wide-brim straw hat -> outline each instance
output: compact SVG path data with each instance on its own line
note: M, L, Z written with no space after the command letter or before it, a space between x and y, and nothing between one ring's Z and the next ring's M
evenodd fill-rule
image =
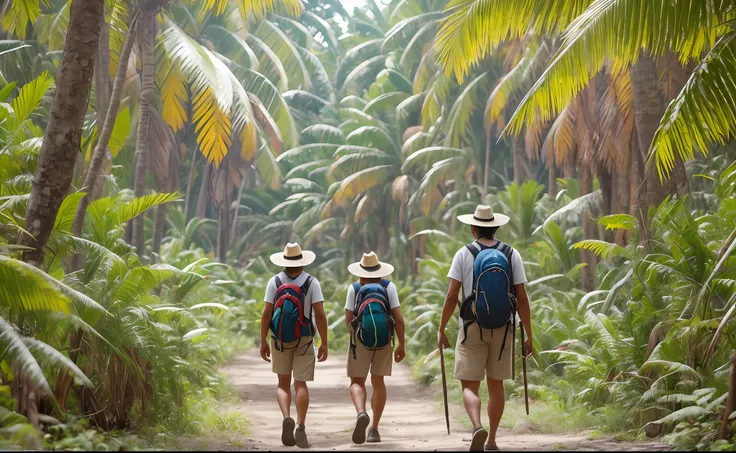
M394 271L394 267L390 264L379 261L377 255L373 252L365 254L364 252L360 262L353 263L348 266L348 271L353 275L364 278L381 278L389 275Z
M510 219L508 216L498 213L494 213L490 206L482 205L478 205L475 210L474 214L459 215L456 219L465 224L481 227L498 227L507 224Z
M314 262L316 258L316 256L314 252L306 250L302 250L298 243L288 243L282 253L275 253L270 256L270 260L273 264L284 267L300 267L308 265Z

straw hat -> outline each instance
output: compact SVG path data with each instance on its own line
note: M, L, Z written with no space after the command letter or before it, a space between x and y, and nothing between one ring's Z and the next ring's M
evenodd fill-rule
M270 256L270 261L277 266L288 267L300 267L308 265L315 261L316 255L312 251L302 250L298 243L288 243L282 253L275 253Z
M390 264L379 261L376 254L373 252L366 254L364 253L360 262L354 263L348 266L348 271L355 276L365 278L379 278L387 276L394 271L394 267Z
M494 213L490 206L482 205L478 205L475 210L474 214L459 215L456 219L465 224L483 227L498 227L507 224L510 220L508 216L498 213Z

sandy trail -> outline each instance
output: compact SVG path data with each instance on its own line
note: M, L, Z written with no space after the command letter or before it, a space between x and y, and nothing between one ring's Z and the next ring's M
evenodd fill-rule
M356 414L348 392L348 381L345 370L346 355L334 353L326 362L317 364L314 382L309 383L310 403L306 426L312 450L429 450L442 451L465 450L469 447L470 429L461 426L457 421L464 413L461 407L453 407L451 413L451 436L446 434L444 415L435 398L412 380L408 366L394 364L393 375L387 379L388 401L379 426L383 443L355 445L351 443L351 432ZM239 448L263 450L300 450L296 447L284 447L280 442L281 415L275 399L276 377L271 371L271 365L263 361L255 349L233 359L222 371L239 392L242 402L237 408L250 420L252 435L239 444ZM520 434L500 429L496 440L501 450L607 450L632 451L645 449L650 451L667 449L664 445L648 443L628 443L602 439L590 440L583 436ZM234 446L227 445L217 446L210 444L208 448L233 450ZM296 411L292 400L292 417L296 418ZM369 400L371 389L368 385Z

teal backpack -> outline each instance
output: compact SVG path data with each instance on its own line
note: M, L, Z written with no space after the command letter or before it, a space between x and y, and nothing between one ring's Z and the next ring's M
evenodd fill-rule
M356 356L356 339L368 349L374 351L392 345L394 330L394 321L388 299L387 288L390 282L383 279L380 284L373 283L364 285L356 282L352 285L356 296L356 301L353 313L354 317L352 321L353 331L350 341L350 345L354 360Z

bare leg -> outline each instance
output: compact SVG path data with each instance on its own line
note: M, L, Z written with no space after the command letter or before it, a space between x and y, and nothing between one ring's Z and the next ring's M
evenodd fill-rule
M277 402L281 410L283 416L286 417L290 416L291 394L291 375L286 375L278 374Z
M372 391L371 406L373 414L372 419L372 427L378 431L378 425L387 400L387 393L384 380L384 376L371 375Z
M505 402L505 398L503 381L488 378L487 382L489 394L488 408L489 424L489 434L487 442L487 445L495 447L496 446L495 441L497 430L504 411Z
M480 417L481 401L479 395L480 381L473 381L461 380L461 384L463 389L463 400L466 411L473 425L474 429L482 427Z
M357 413L366 412L366 390L365 386L366 378L355 378L351 377L351 383L349 391Z
M295 380L294 384L296 396L297 422L300 425L304 425L309 404L309 394L306 382L302 381L297 381Z

